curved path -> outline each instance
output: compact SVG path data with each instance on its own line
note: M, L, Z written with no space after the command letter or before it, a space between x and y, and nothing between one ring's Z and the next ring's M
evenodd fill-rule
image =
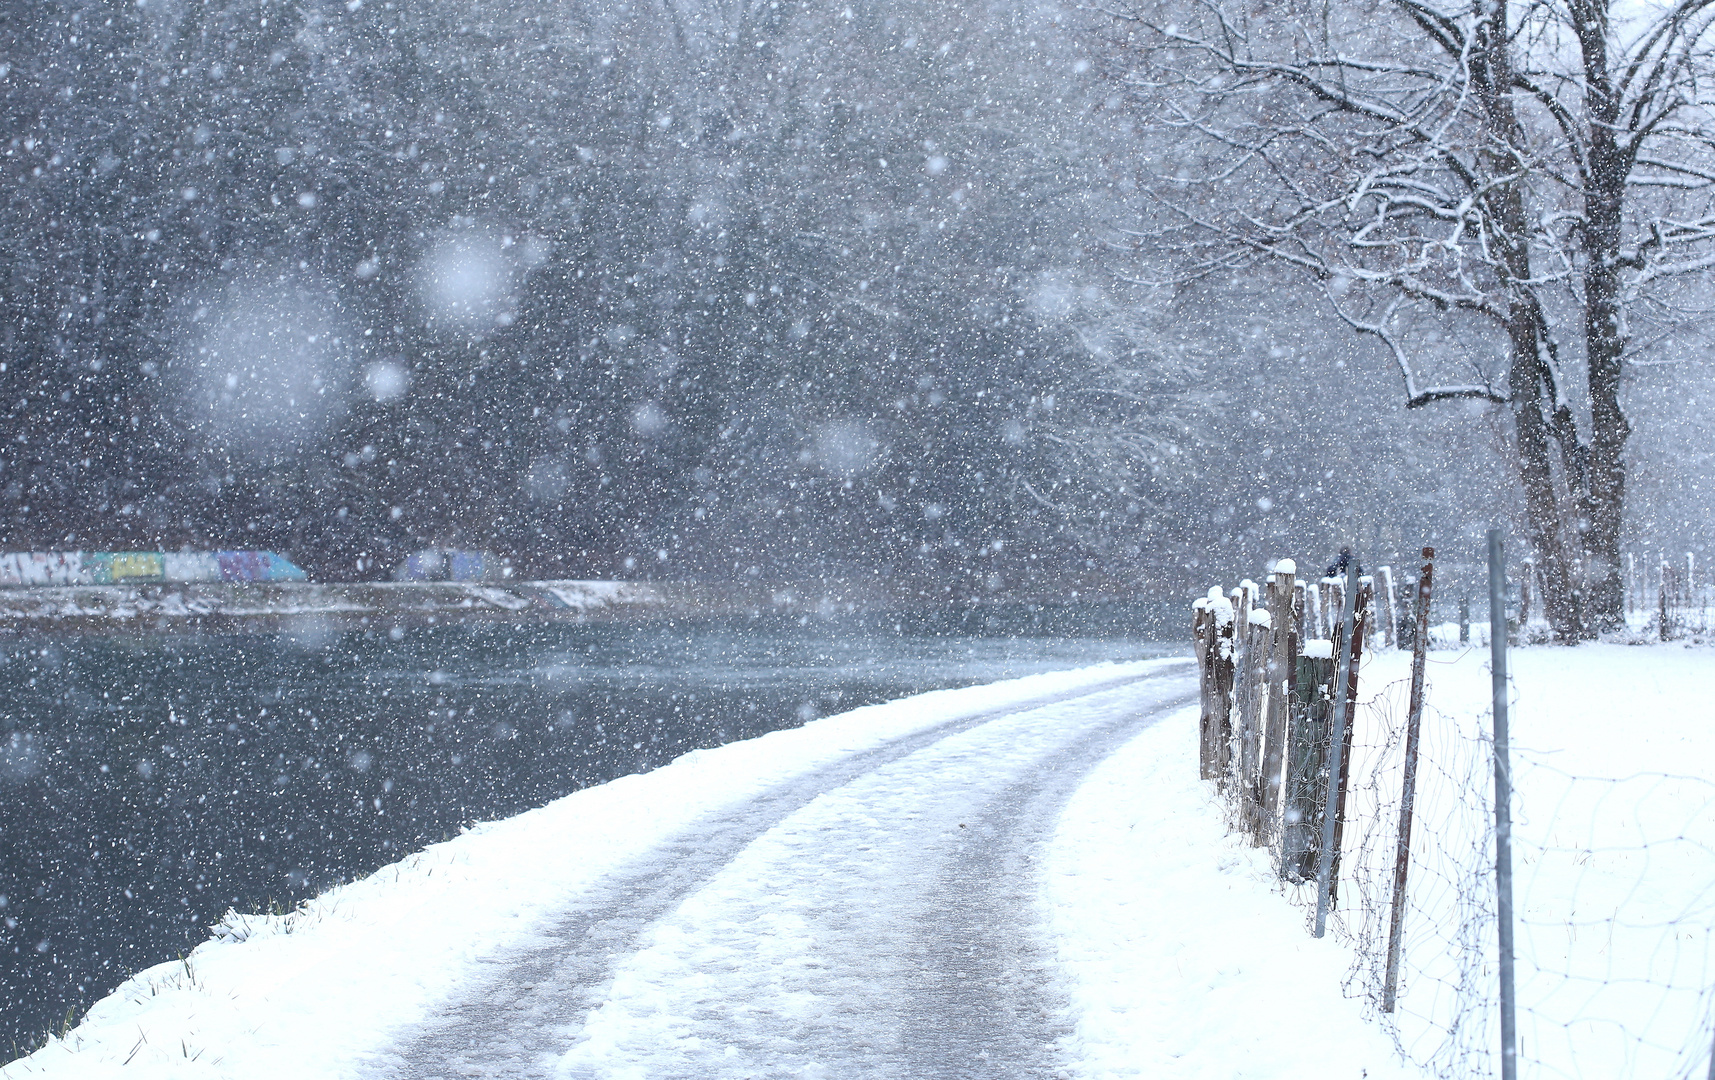
M1052 990L1035 901L1034 861L1065 801L1091 767L1193 693L1190 676L1170 671L1082 690L1065 698L963 719L851 757L783 785L647 853L569 908L539 946L496 962L494 974L431 1027L383 1057L373 1075L421 1080L473 1077L840 1077L1034 1077L1055 1075L1064 1009Z

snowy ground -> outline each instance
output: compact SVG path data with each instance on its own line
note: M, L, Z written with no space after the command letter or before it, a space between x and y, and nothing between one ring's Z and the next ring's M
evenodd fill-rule
M1715 649L1669 645L1597 644L1510 650L1520 1074L1525 1077L1707 1077L1715 1014L1715 731L1707 699L1715 678ZM1491 724L1489 653L1486 646L1431 651L1399 1024L1409 1055L1449 1075L1491 1075L1497 1039L1494 973ZM1364 666L1353 770L1353 818L1345 853L1351 903L1338 928L1368 942L1371 988L1378 985L1392 875L1409 655L1383 652Z
M458 1075L584 1077L746 1076L1401 1077L1422 1075L1396 1060L1389 1037L1340 991L1352 954L1333 938L1315 941L1276 885L1266 856L1227 837L1210 788L1195 778L1193 679L1183 660L1105 666L917 696L683 758L439 844L286 916L233 917L184 961L147 970L97 1005L68 1038L1 1069L0 1077L425 1077ZM1516 653L1519 744L1581 775L1618 776L1715 760L1715 742L1696 688L1715 675L1715 656L1702 650L1597 648ZM1487 673L1474 653L1436 653L1433 697L1445 717L1480 718ZM1675 912L1710 888L1693 850L1672 862ZM1520 902L1533 925L1552 926L1554 882L1536 874ZM1578 953L1531 930L1527 981ZM1696 995L1651 1014L1681 1028L1696 1026ZM1383 655L1365 671L1374 690L1402 672L1404 657ZM1669 792L1647 823L1664 826L1689 795ZM1538 837L1527 812L1520 839L1547 849L1566 837ZM1555 1022L1553 998L1532 1006L1530 1023ZM1580 866L1577 889L1607 888ZM1636 868L1603 869L1636 884Z

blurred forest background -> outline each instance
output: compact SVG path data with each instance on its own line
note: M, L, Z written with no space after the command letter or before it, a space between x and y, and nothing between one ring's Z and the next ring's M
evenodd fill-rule
M873 576L962 596L1182 587L1277 554L1315 556L1353 535L1390 557L1428 542L1453 550L1519 514L1503 409L1467 400L1407 411L1393 362L1376 343L1338 325L1296 279L1267 270L1164 288L1150 282L1136 224L1151 215L1147 178L1168 169L1121 87L1100 16L1054 5L822 0L552 4L392 0L11 0L0 7L0 282L0 545L9 549L274 547L326 580L386 577L408 551L433 544L494 550L531 576L781 580ZM1630 370L1624 393L1634 426L1628 537L1685 551L1708 543L1713 387L1701 356Z

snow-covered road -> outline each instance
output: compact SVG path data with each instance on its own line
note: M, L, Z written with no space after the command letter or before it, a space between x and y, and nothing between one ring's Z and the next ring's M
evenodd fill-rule
M1034 866L1070 793L1095 764L1190 695L1190 682L1181 669L1081 688L1055 703L1011 706L911 734L799 776L748 802L722 807L586 891L529 947L494 959L489 972L438 1019L372 1060L376 1077L943 1077L1051 1076L1064 1007L1052 997Z

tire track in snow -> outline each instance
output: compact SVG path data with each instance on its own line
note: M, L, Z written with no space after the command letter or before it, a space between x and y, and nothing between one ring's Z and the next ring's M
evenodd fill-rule
M644 1076L955 1076L1045 1075L1052 1032L1031 925L1029 847L1047 837L1060 807L1089 767L1184 694L1184 675L1150 673L961 718L816 770L716 816L639 858L632 869L583 894L532 949L497 959L493 975L412 1040L374 1061L372 1076L398 1078ZM731 980L747 971L788 975L778 986L735 988ZM879 842L828 846L816 839L855 828ZM910 884L878 904L876 876ZM640 1006L654 1017L639 1027L631 1009ZM737 988L749 1001L723 1000ZM884 826L876 811L897 815Z

